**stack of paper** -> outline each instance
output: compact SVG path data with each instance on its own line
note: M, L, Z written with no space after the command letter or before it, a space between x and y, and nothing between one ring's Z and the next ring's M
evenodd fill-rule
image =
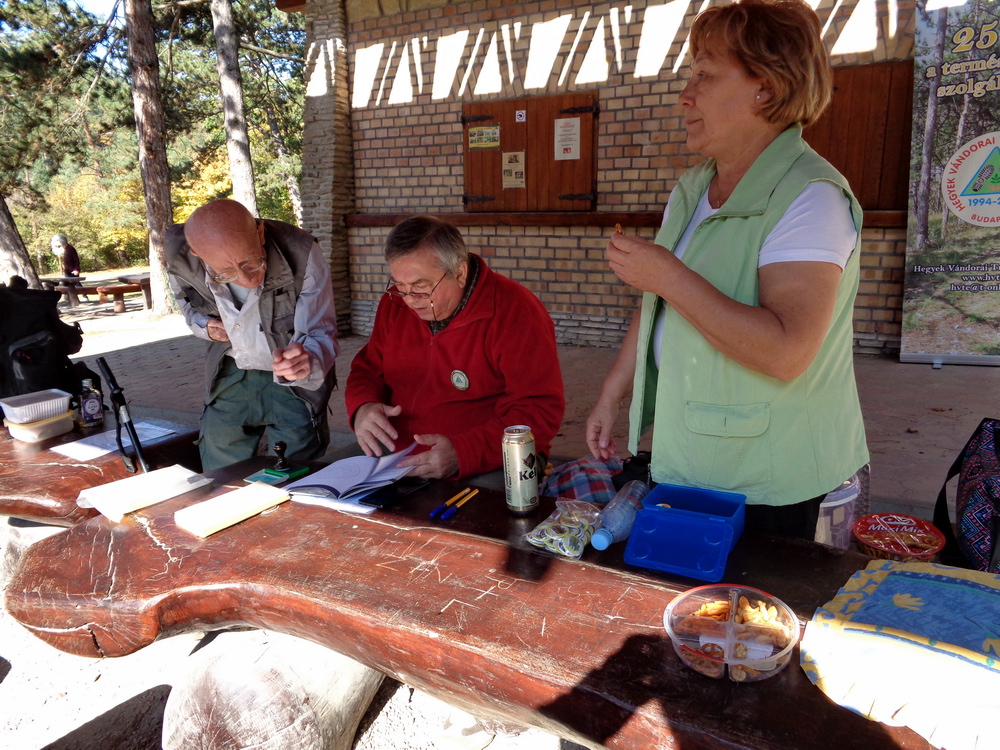
M125 514L161 502L210 483L211 479L198 474L178 465L174 465L83 490L78 495L77 504L83 508L94 507L106 517L115 522L120 522Z
M203 538L262 512L289 499L289 493L285 490L258 481L251 484L182 509L175 512L174 519L177 526Z

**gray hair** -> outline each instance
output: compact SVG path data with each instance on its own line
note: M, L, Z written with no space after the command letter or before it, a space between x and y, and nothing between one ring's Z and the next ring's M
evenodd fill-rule
M388 263L416 251L426 249L434 253L442 270L453 275L458 275L462 263L468 262L469 252L461 235L457 228L448 222L432 216L422 215L404 219L389 232L384 248L384 257Z

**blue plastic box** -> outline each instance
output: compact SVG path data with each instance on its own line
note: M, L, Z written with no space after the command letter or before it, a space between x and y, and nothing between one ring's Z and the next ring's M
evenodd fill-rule
M719 581L723 576L729 554L743 532L745 513L745 495L735 493L658 483L643 500L643 508L638 512L625 549L624 560L629 564L713 582Z

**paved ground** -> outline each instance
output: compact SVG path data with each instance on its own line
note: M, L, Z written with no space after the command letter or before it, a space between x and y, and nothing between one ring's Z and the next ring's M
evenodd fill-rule
M157 748L164 704L176 675L204 636L194 633L168 638L123 659L92 660L60 653L30 635L0 609L0 745L18 750L96 748L103 750L143 750ZM887 358L857 357L856 368L872 457L871 500L874 509L893 509L929 518L942 480L952 460L983 416L999 416L1000 368L906 365ZM64 320L79 320L86 334L80 357L94 368L94 357L105 356L137 417L152 416L195 424L201 407L203 342L192 337L177 315L153 321L136 299L129 299L127 313L114 315L109 304L84 303L74 310L62 309ZM440 733L450 712L446 706L389 681L366 718L355 750L472 748ZM587 452L583 437L584 421L616 352L612 350L561 346L560 357L569 400L566 418L553 452L558 456L580 456ZM534 731L514 738L497 738L489 747L498 750L567 750L571 745ZM331 423L335 436L333 447L349 442L342 397L334 396ZM365 341L361 336L344 340L337 370L344 383L351 358Z

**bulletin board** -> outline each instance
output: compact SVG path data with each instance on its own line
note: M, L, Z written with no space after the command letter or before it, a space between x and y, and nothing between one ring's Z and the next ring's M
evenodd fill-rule
M464 154L464 201L466 212L485 212L591 211L596 203L596 122L599 111L597 92L578 92L553 96L470 103L463 106Z

